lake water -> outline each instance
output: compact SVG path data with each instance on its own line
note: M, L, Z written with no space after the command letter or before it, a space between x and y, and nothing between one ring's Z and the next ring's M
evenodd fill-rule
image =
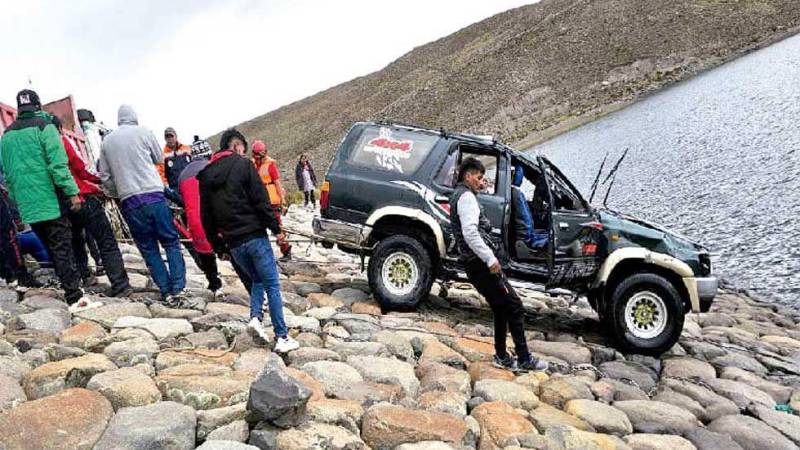
M626 147L631 150L620 168L607 205L612 208L663 224L709 247L712 252L715 272L733 285L753 291L763 298L800 308L800 36L795 36L674 86L624 109L535 147L557 164L586 195L604 156L608 152L607 172ZM602 202L605 188L601 188L594 201L595 205Z

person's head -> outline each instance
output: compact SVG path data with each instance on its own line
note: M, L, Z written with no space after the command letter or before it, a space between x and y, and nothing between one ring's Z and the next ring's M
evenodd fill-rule
M178 142L177 137L177 133L173 127L167 127L164 132L164 137L168 147L173 148L177 146Z
M17 105L17 109L19 113L26 112L33 112L41 110L41 103L38 95L34 90L25 89L18 92L16 97Z
M197 142L201 140L200 139L198 135L194 135L193 138L193 142Z
M129 105L124 104L119 107L118 113L118 125L129 125L134 126L138 125L138 117L134 109Z
M243 134L234 128L229 128L223 132L220 142L220 151L230 150L240 155L244 155L247 150L247 142Z
M62 122L58 116L54 115L52 117L52 122L55 127L60 134L63 133L63 126Z
M303 153L303 154L300 155L299 159L300 163L306 163L308 160L307 155Z
M258 160L264 159L267 155L267 147L264 142L260 140L253 141L252 151L253 149L253 157Z
M458 180L459 183L463 183L474 192L479 192L483 184L483 179L485 172L485 167L477 158L469 157L462 161L459 167Z

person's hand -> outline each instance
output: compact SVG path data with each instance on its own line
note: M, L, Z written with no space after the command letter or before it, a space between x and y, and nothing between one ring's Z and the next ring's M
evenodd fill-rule
M281 231L276 237L276 238L278 241L282 241L286 239L286 233L283 231Z
M69 197L70 205L70 210L74 212L76 212L80 210L82 206L82 203L80 198L77 194L73 196Z
M495 262L495 264L490 267L490 272L493 274L499 274L503 271L499 262Z

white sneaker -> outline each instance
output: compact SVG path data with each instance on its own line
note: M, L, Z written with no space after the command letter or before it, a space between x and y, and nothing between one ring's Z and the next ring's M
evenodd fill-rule
M93 301L83 296L81 299L69 306L68 310L72 313L76 313L87 310L97 308L103 306L103 303L99 302Z
M278 353L287 353L298 348L299 348L300 344L290 336L285 337L277 339L277 342L273 350Z
M250 321L247 326L247 328L258 335L262 339L265 341L269 340L261 322L258 318L254 317Z

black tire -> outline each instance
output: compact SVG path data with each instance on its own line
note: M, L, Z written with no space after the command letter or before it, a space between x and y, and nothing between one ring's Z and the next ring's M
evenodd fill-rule
M379 242L369 260L368 271L369 285L376 299L384 310L413 310L419 302L429 295L434 280L431 255L422 243L414 237L400 234L387 237ZM403 293L398 293L398 285L384 279L385 269L390 271L390 267L384 267L387 263L409 268L412 272L416 270L416 281L411 285L403 286Z
M611 321L616 340L623 349L631 352L654 356L660 355L671 348L678 340L683 330L685 310L681 296L673 284L662 276L652 273L636 273L620 281L611 295L607 320ZM637 316L634 307L641 304L643 315ZM631 309L627 311L631 321L626 320L626 308L631 302ZM659 319L663 320L663 330L660 325ZM666 318L660 318L665 312Z

